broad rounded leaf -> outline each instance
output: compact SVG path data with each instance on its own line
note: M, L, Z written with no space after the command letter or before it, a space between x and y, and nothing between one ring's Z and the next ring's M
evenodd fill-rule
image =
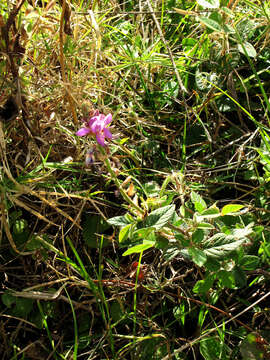
M197 281L194 287L193 288L193 292L199 294L205 294L209 291L212 286L215 279L215 274L210 274L212 275L208 275L205 279Z
M175 210L175 205L168 205L155 210L150 213L146 219L144 225L144 227L152 227L158 230L167 225L168 222L173 218Z
M213 337L207 337L209 338L202 339L200 342L200 352L204 359L206 360L221 359L226 357L224 357L219 356L224 353L223 348L225 345L221 342L219 338Z
M126 240L128 237L130 228L132 225L133 224L129 224L127 225L120 230L119 235L119 243L126 241Z
M235 204L229 204L227 205L226 205L222 208L221 213L223 216L229 214L237 212L243 208L244 206L245 205Z
M140 253L154 246L155 242L149 241L145 241L144 243L134 246L130 248L123 253L123 257L124 256L130 255L136 253Z
M108 219L107 221L110 225L119 226L125 226L133 222L133 219L130 217L126 215L122 216L119 216Z
M1 299L4 305L8 307L9 308L10 308L12 304L16 302L16 297L15 297L8 291L6 291L1 297Z
M231 252L239 248L246 240L246 238L244 237L238 240L232 235L227 235L223 233L218 233L206 240L203 244L204 249L203 250L205 254L209 257L212 257L217 259L222 258Z
M239 266L245 270L256 270L258 267L260 261L259 257L258 257L254 255L245 255L239 262Z
M219 272L218 270L217 276L221 282L223 286L224 286L231 289L235 288L235 284L233 275L231 271L221 270Z
M237 45L239 52L245 55L247 54L250 57L255 58L257 55L256 51L252 44L248 43L250 42L245 42L243 45L243 46L240 44ZM243 48L244 46L245 50Z
M188 251L189 255L191 256L193 261L199 266L203 266L206 261L207 261L207 257L205 253L201 250L196 248L189 248Z

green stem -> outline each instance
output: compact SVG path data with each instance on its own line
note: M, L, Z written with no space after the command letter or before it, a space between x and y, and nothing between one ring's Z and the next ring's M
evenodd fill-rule
M123 189L120 182L115 174L115 173L112 168L106 153L103 147L99 146L99 148L103 155L105 155L105 164L115 184L119 190L122 196L126 201L127 202L140 213L142 214L144 213L143 209L142 209L133 202L132 200L126 193Z

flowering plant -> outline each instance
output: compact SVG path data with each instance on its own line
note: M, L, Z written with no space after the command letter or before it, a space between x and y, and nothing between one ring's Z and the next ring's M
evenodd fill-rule
M105 146L105 139L112 139L112 135L110 131L110 127L108 127L112 120L112 114L109 113L108 115L100 114L98 110L94 113L94 116L86 118L85 121L85 126L76 132L76 135L81 137L89 134L91 135L95 135L98 143L100 145L103 147Z

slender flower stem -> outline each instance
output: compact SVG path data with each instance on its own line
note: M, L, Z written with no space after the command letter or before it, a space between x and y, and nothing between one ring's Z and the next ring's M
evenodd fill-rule
M121 185L121 184L112 168L106 153L105 152L104 148L101 146L99 146L99 149L105 157L105 164L115 184L119 190L123 198L134 208L140 213L142 214L144 213L143 209L142 209L135 204L132 200L126 193L123 189Z

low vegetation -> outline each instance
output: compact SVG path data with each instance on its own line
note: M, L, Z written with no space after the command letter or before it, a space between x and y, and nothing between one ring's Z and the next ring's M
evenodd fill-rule
M3 360L59 359L196 360L270 359L269 285L270 241L270 148L269 51L270 5L268 1L252 0L128 0L123 2L115 0L65 0L57 1L14 0L0 2L0 65L1 77L0 106L0 193L1 223L0 250L1 266L0 323L0 353Z

